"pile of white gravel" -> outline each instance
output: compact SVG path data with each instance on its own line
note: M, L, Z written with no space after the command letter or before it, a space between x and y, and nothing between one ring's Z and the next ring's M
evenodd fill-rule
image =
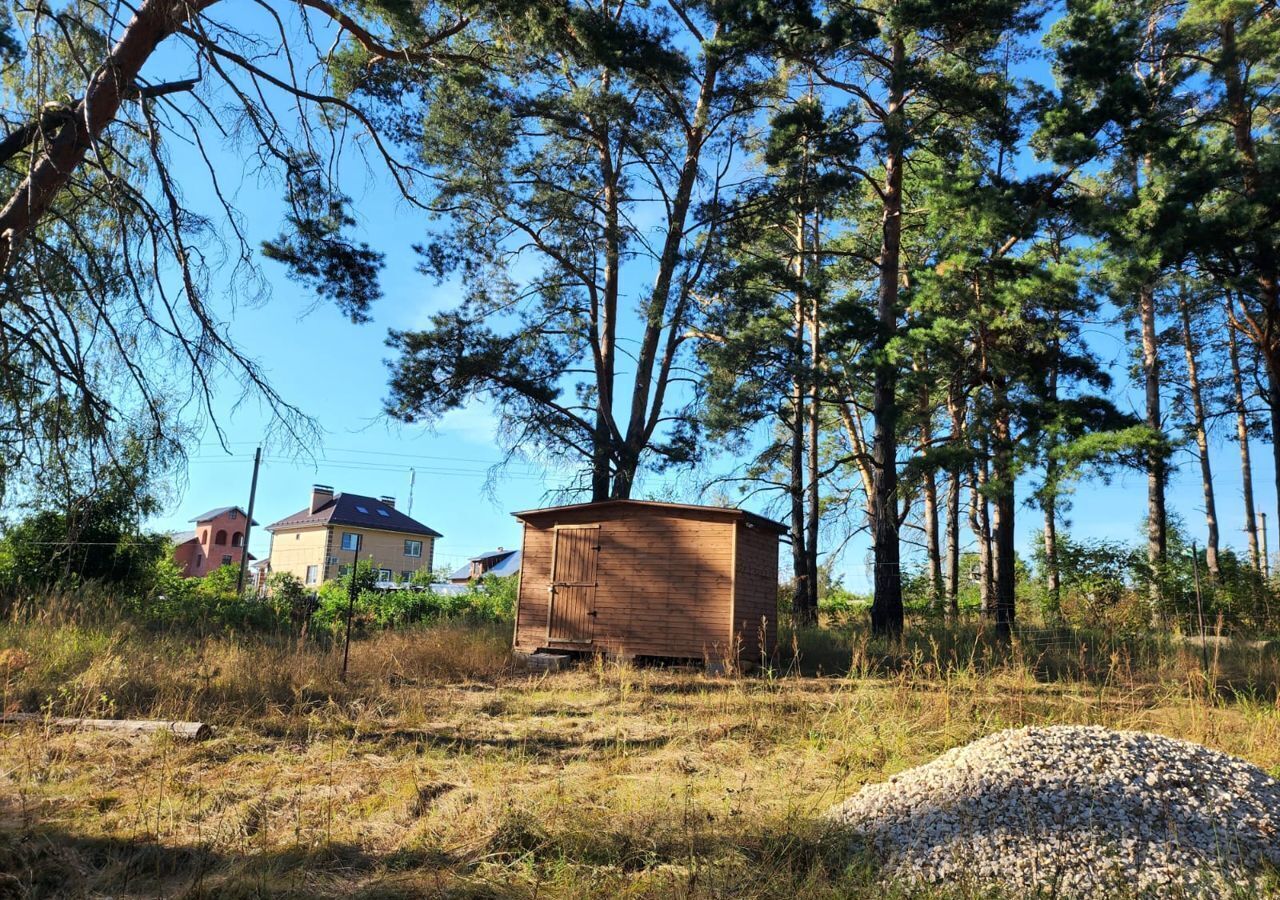
M1093 726L1058 726L1002 731L946 753L934 761L866 788L828 813L876 851L885 879L910 883L954 883L996 887L1016 895L1036 893L1074 897L1125 895L1221 897L1256 895L1267 883L1275 889L1274 867L1280 867L1280 783L1258 767L1197 744L1139 732L1119 732Z

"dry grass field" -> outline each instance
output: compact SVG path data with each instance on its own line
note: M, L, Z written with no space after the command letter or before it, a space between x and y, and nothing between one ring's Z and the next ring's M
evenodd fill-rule
M0 671L6 707L86 715L197 719L213 723L217 734L207 742L52 730L42 725L0 728L0 896L275 897L893 897L896 890L877 886L874 863L818 818L827 807L859 789L992 731L1019 725L1072 722L1157 731L1234 753L1280 776L1280 658L1266 648L1215 654L1215 674L1206 685L1198 649L1133 641L1060 639L998 647L968 628L958 637L918 628L898 647L878 647L856 632L816 632L795 639L782 671L736 678L590 662L568 672L532 676L511 670L505 630L451 625L370 637L353 644L349 681L337 680L340 652L257 638L153 636L120 626L0 625ZM936 896L977 896L964 884Z

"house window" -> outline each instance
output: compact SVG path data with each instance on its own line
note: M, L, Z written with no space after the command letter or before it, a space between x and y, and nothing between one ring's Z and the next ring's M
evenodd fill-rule
M202 534L200 541L203 544L207 544L209 537L209 533L207 529L205 529Z
M243 534L240 532L234 532L232 536L231 543L231 547L238 547L242 546L243 540Z
M220 530L216 532L215 539L215 545L226 545L227 541L227 532L224 530Z
M222 555L222 565L230 565L232 562L232 555Z
M198 554L195 560L195 566L197 569L201 568L202 564L203 557Z
M356 510L362 514L368 515L368 509L363 506L357 505Z
M422 541L414 540L404 540L404 555L408 557L417 558L421 557L422 553Z
M235 509L231 509L229 513L229 520L236 520L239 512Z
M414 573L410 570L403 570L400 574L401 582L407 582L411 580Z
M358 551L360 548L360 535L357 533L349 533L343 532L341 542L341 549L351 551Z
M392 581L392 570L388 569L379 569L379 581Z
M318 581L319 567L315 565L309 565L306 569L305 585L315 585Z
M351 566L344 564L339 566L338 571L339 577L346 577L351 570Z
M386 509L378 508L377 511L378 515L385 517L389 517L389 513Z

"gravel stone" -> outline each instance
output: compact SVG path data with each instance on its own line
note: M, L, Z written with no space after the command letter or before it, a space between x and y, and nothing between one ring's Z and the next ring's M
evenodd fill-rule
M1276 888L1275 871L1280 865L1280 783L1252 764L1193 743L1152 734L1090 726L1052 726L1001 731L943 754L936 760L865 788L827 814L876 851L885 879L913 884L951 882L987 885L1018 895L1036 893L1085 898L1122 895L1213 897L1244 896Z

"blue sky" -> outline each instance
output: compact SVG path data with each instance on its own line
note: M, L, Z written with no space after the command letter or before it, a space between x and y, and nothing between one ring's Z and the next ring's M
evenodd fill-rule
M399 426L380 414L387 383L385 336L389 328L414 328L460 299L456 286L438 286L416 271L412 244L423 240L431 226L423 212L409 208L388 184L353 161L347 161L353 176L344 187L356 201L358 236L386 254L382 297L372 309L373 323L354 326L333 307L319 305L274 263L261 260L271 297L263 304L236 303L226 296L213 303L233 340L257 361L280 394L316 421L323 433L306 455L286 455L281 448L268 446L260 477L255 517L263 526L304 506L315 481L361 495L395 495L402 510L409 506L410 469L416 471L412 515L445 535L437 546L437 565L451 567L484 550L519 545L519 530L509 512L546 504L564 477L521 462L495 473L500 457L491 410L477 404L445 416L436 428ZM164 513L148 524L158 530L185 530L192 516L210 507L248 503L253 451L268 429L271 414L254 398L243 404L236 384L224 378L218 398L218 416L229 443L222 449L210 428L192 445L186 485L176 489ZM1073 536L1138 540L1145 510L1145 475L1117 472L1110 484L1080 484L1067 517ZM232 201L243 214L251 244L276 234L281 220L280 190L250 175L237 148L224 146L215 157L222 180L236 190ZM1224 545L1244 548L1238 447L1225 439L1234 428L1233 419L1218 424L1212 457L1216 475L1219 521ZM1203 542L1205 525L1195 457L1182 452L1169 488L1169 508L1181 516L1192 536ZM1123 409L1141 414L1140 397L1127 382L1128 350L1117 329L1101 325L1088 333L1091 343L1117 376L1116 400ZM868 544L861 534L848 544L837 570L853 591L869 590ZM690 474L642 480L636 497L695 499L700 477ZM1276 508L1269 446L1254 441L1256 508L1270 512ZM209 188L194 165L184 189L190 206L209 211ZM1021 553L1027 554L1041 521L1039 511L1022 507L1018 532ZM266 554L270 536L260 527L251 538L251 551L260 557ZM1275 516L1270 516L1275 549Z
M255 518L264 525L305 505L311 483L322 482L353 493L396 496L402 509L408 505L410 469L416 470L412 515L445 535L436 548L439 565L451 566L488 548L518 545L519 531L509 512L543 505L564 479L524 463L495 473L493 466L501 459L490 411L480 404L447 415L436 429L395 424L380 413L387 383L384 340L388 328L414 327L458 299L451 286L438 287L414 270L415 258L409 247L428 223L376 188L362 199L361 237L387 252L383 299L373 308L374 322L356 327L332 307L318 306L273 263L262 262L272 293L265 305L223 309L230 334L262 367L281 394L318 422L323 439L310 449L315 458L291 458L270 447L261 471ZM223 451L210 429L192 450L186 487L151 525L157 529L182 530L191 516L216 505L247 504L253 450L268 426L269 414L256 400L239 405L236 386L224 382L220 414L231 452ZM1137 539L1145 511L1145 475L1118 472L1109 484L1081 484L1073 500L1070 530L1075 536ZM1223 544L1244 548L1238 445L1225 439L1234 424L1221 421L1213 452ZM1182 516L1192 535L1204 542L1203 506L1195 457L1182 451L1170 486L1169 507ZM246 190L238 199L258 239L272 236L280 213L271 193ZM1270 447L1254 441L1256 503L1261 511L1275 509ZM851 589L869 588L866 541L859 538L850 543L839 568ZM1115 331L1097 328L1090 339L1121 377L1127 367L1126 348ZM693 475L644 482L641 496L693 496L697 480ZM1039 525L1039 513L1023 508L1018 532L1025 553ZM1139 396L1122 380L1115 396L1122 407L1141 414ZM252 553L265 555L269 536L260 528L251 539Z

